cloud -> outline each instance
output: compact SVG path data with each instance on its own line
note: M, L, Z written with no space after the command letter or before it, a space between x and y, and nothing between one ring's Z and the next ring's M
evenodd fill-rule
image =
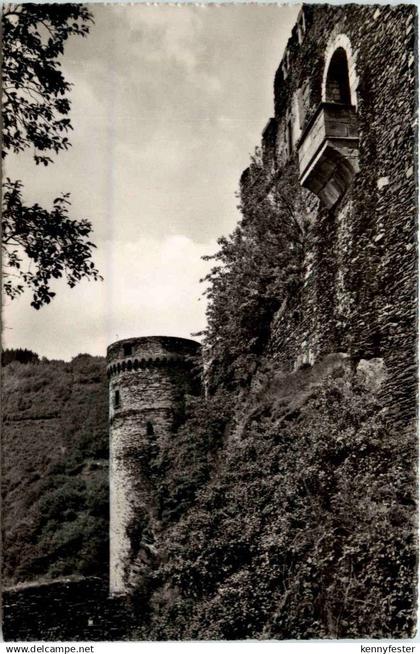
M36 167L28 153L7 159L7 173L24 181L24 201L48 206L63 190L72 192L72 218L89 218L94 226L93 239L98 248L94 258L106 278L104 284L83 283L71 290L64 284L57 284L57 299L37 313L29 307L29 298L23 298L6 307L5 315L9 328L4 331L7 345L30 347L48 356L67 358L81 351L104 353L107 344L117 337L162 333L186 336L204 326L204 301L198 302L201 290L198 280L205 273L206 265L199 256L214 251L216 237L232 231L238 218L236 192L240 176L273 110L272 90L274 73L299 8L295 6L230 4L225 6L109 5L90 5L95 15L95 23L87 39L69 39L63 60L64 73L72 82L72 147L47 168Z
M202 42L201 38L203 29L203 23L198 11L178 11L177 8L164 6L144 7L139 6L130 14L130 42L136 44L141 39L145 47L141 48L147 60L162 63L162 60L169 60L184 67L189 73L193 72L197 64L197 58ZM159 47L155 48L158 42Z
M214 253L217 248L216 242L197 243L184 235L172 235L162 239L146 237L131 243L114 241L105 243L99 263L105 278L103 283L83 282L73 289L69 289L62 280L55 285L57 295L51 303L37 312L29 306L30 299L28 293L7 305L7 318L3 335L5 347L30 347L43 356L68 359L80 352L104 355L108 344L116 339L153 334L176 335L189 338L193 332L199 331L205 327L205 300L202 296L204 286L198 281L209 271L209 262L202 261L201 256Z

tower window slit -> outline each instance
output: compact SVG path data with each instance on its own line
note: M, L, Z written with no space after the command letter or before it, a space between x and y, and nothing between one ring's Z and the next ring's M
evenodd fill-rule
M124 356L131 356L132 354L132 344L128 343L130 344L124 344L123 347L123 352Z
M118 408L120 405L120 392L117 388L114 392L114 408Z
M293 132L292 123L290 119L289 119L287 123L287 143L288 153L289 157L292 153L293 149Z

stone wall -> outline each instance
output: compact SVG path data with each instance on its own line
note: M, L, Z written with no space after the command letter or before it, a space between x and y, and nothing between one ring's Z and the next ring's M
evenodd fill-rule
M129 638L132 626L131 607L121 599L109 597L108 585L96 577L82 579L63 579L37 584L20 585L3 591L3 636L6 641L89 641L122 640Z
M388 373L384 393L391 413L404 420L414 417L416 404L416 186L414 164L415 149L416 67L414 52L416 39L416 10L415 6L309 5L303 8L304 33L302 35L302 15L295 27L276 75L274 85L275 114L264 131L262 144L265 166L278 173L293 167L298 168L298 152L308 126L321 101L325 101L326 69L335 47L343 47L347 53L351 100L356 112L359 139L358 154L359 171L339 200L330 208L323 205L314 193L308 192L308 208L315 213L308 241L307 269L301 296L290 302L288 310L274 320L269 351L273 358L288 369L313 361L327 352L340 351L348 353L354 361L376 357L384 359ZM296 193L302 191L296 175Z
M117 342L108 348L108 371L110 378L110 449L111 521L110 530L111 592L124 593L140 578L147 575L147 570L154 566L159 555L160 509L157 500L157 479L154 468L155 463L175 433L177 427L183 420L186 394L198 394L200 390L199 379L194 376L194 363L200 363L199 344L190 340L164 337L148 337Z

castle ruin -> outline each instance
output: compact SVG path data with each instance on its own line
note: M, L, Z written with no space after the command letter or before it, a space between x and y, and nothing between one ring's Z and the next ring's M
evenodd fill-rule
M274 111L263 132L261 145L263 165L268 174L267 195L287 182L295 195L302 197L310 224L310 236L305 254L305 278L301 291L282 305L272 320L266 353L276 367L290 372L315 363L330 353L343 353L355 368L373 363L373 370L387 370L381 390L390 419L406 424L415 417L417 380L416 353L416 176L415 172L416 108L416 10L413 5L321 5L303 5L274 79ZM159 534L159 509L154 501L153 460L183 420L185 396L200 394L200 385L192 370L200 355L200 345L190 340L167 337L145 337L118 341L108 347L111 506L110 527L111 540L110 589L114 596L127 594L144 566L159 555L154 546ZM241 189L250 189L256 182L252 165L241 176ZM19 615L24 615L26 603L23 593L9 601L22 602ZM71 637L88 631L81 618ZM48 615L37 616L47 634ZM14 624L8 635L18 639L19 626Z
M195 395L200 392L200 378L194 377L194 368L199 362L200 346L196 341L180 338L156 336L122 340L110 345L107 353L109 385L110 457L110 593L123 594L129 591L132 582L141 571L142 564L155 556L154 544L159 527L159 508L156 504L151 461L173 436L174 431L183 418L186 394Z
M370 369L385 382L382 392L388 399L388 411L404 421L412 418L415 412L415 309L416 279L415 230L414 121L415 109L414 84L414 10L410 7L374 7L305 5L300 13L274 80L274 117L269 120L262 137L262 160L269 179L267 194L287 183L303 200L304 211L310 218L310 235L305 256L305 279L301 293L276 314L272 324L268 350L273 361L289 372L313 363L332 353L341 353L356 366ZM145 473L148 452L155 442L162 448L170 435L185 392L190 392L191 381L184 357L198 351L198 345L188 340L155 337L117 342L108 349L108 371L110 375L111 502L111 592L127 592L140 549L144 561L153 554L154 534L158 521L155 515L143 516L143 506L153 506L153 486ZM252 165L241 176L242 192L256 183Z
M268 122L262 136L262 157L269 179L266 194L273 188L281 189L285 179L292 177L295 195L302 194L304 209L311 223L305 256L305 278L302 292L275 316L270 328L269 352L273 360L287 369L308 364L331 352L345 352L356 367L361 360L379 359L388 372L383 390L390 414L405 420L413 419L416 411L416 210L415 143L416 139L415 54L416 12L414 6L303 5L274 79L274 115ZM252 165L242 176L242 188L251 188L254 182Z

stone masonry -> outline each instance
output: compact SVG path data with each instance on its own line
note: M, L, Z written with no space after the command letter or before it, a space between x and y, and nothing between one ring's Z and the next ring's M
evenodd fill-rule
M311 363L329 352L343 352L349 355L355 367L360 359L383 358L387 374L383 390L390 417L405 421L414 418L416 410L416 302L417 284L416 233L417 223L415 157L416 127L416 8L410 5L388 6L350 5L341 6L321 5L304 5L293 31L274 81L274 113L263 133L262 147L264 164L278 185L291 169L296 171L296 193L304 193L308 213L312 214L312 225L308 236L304 290L272 322L269 355L287 370Z
M110 585L111 594L126 593L145 568L153 565L158 556L159 510L157 504L153 463L182 419L186 394L197 394L200 390L199 380L194 377L193 368L199 361L200 344L190 340L170 337L148 337L124 340L113 344L108 348L108 359L110 422Z
M121 597L109 597L108 584L103 580L95 577L79 578L73 577L38 583L21 584L3 591L3 636L6 641L83 641L124 640L129 638L133 623L129 604Z

